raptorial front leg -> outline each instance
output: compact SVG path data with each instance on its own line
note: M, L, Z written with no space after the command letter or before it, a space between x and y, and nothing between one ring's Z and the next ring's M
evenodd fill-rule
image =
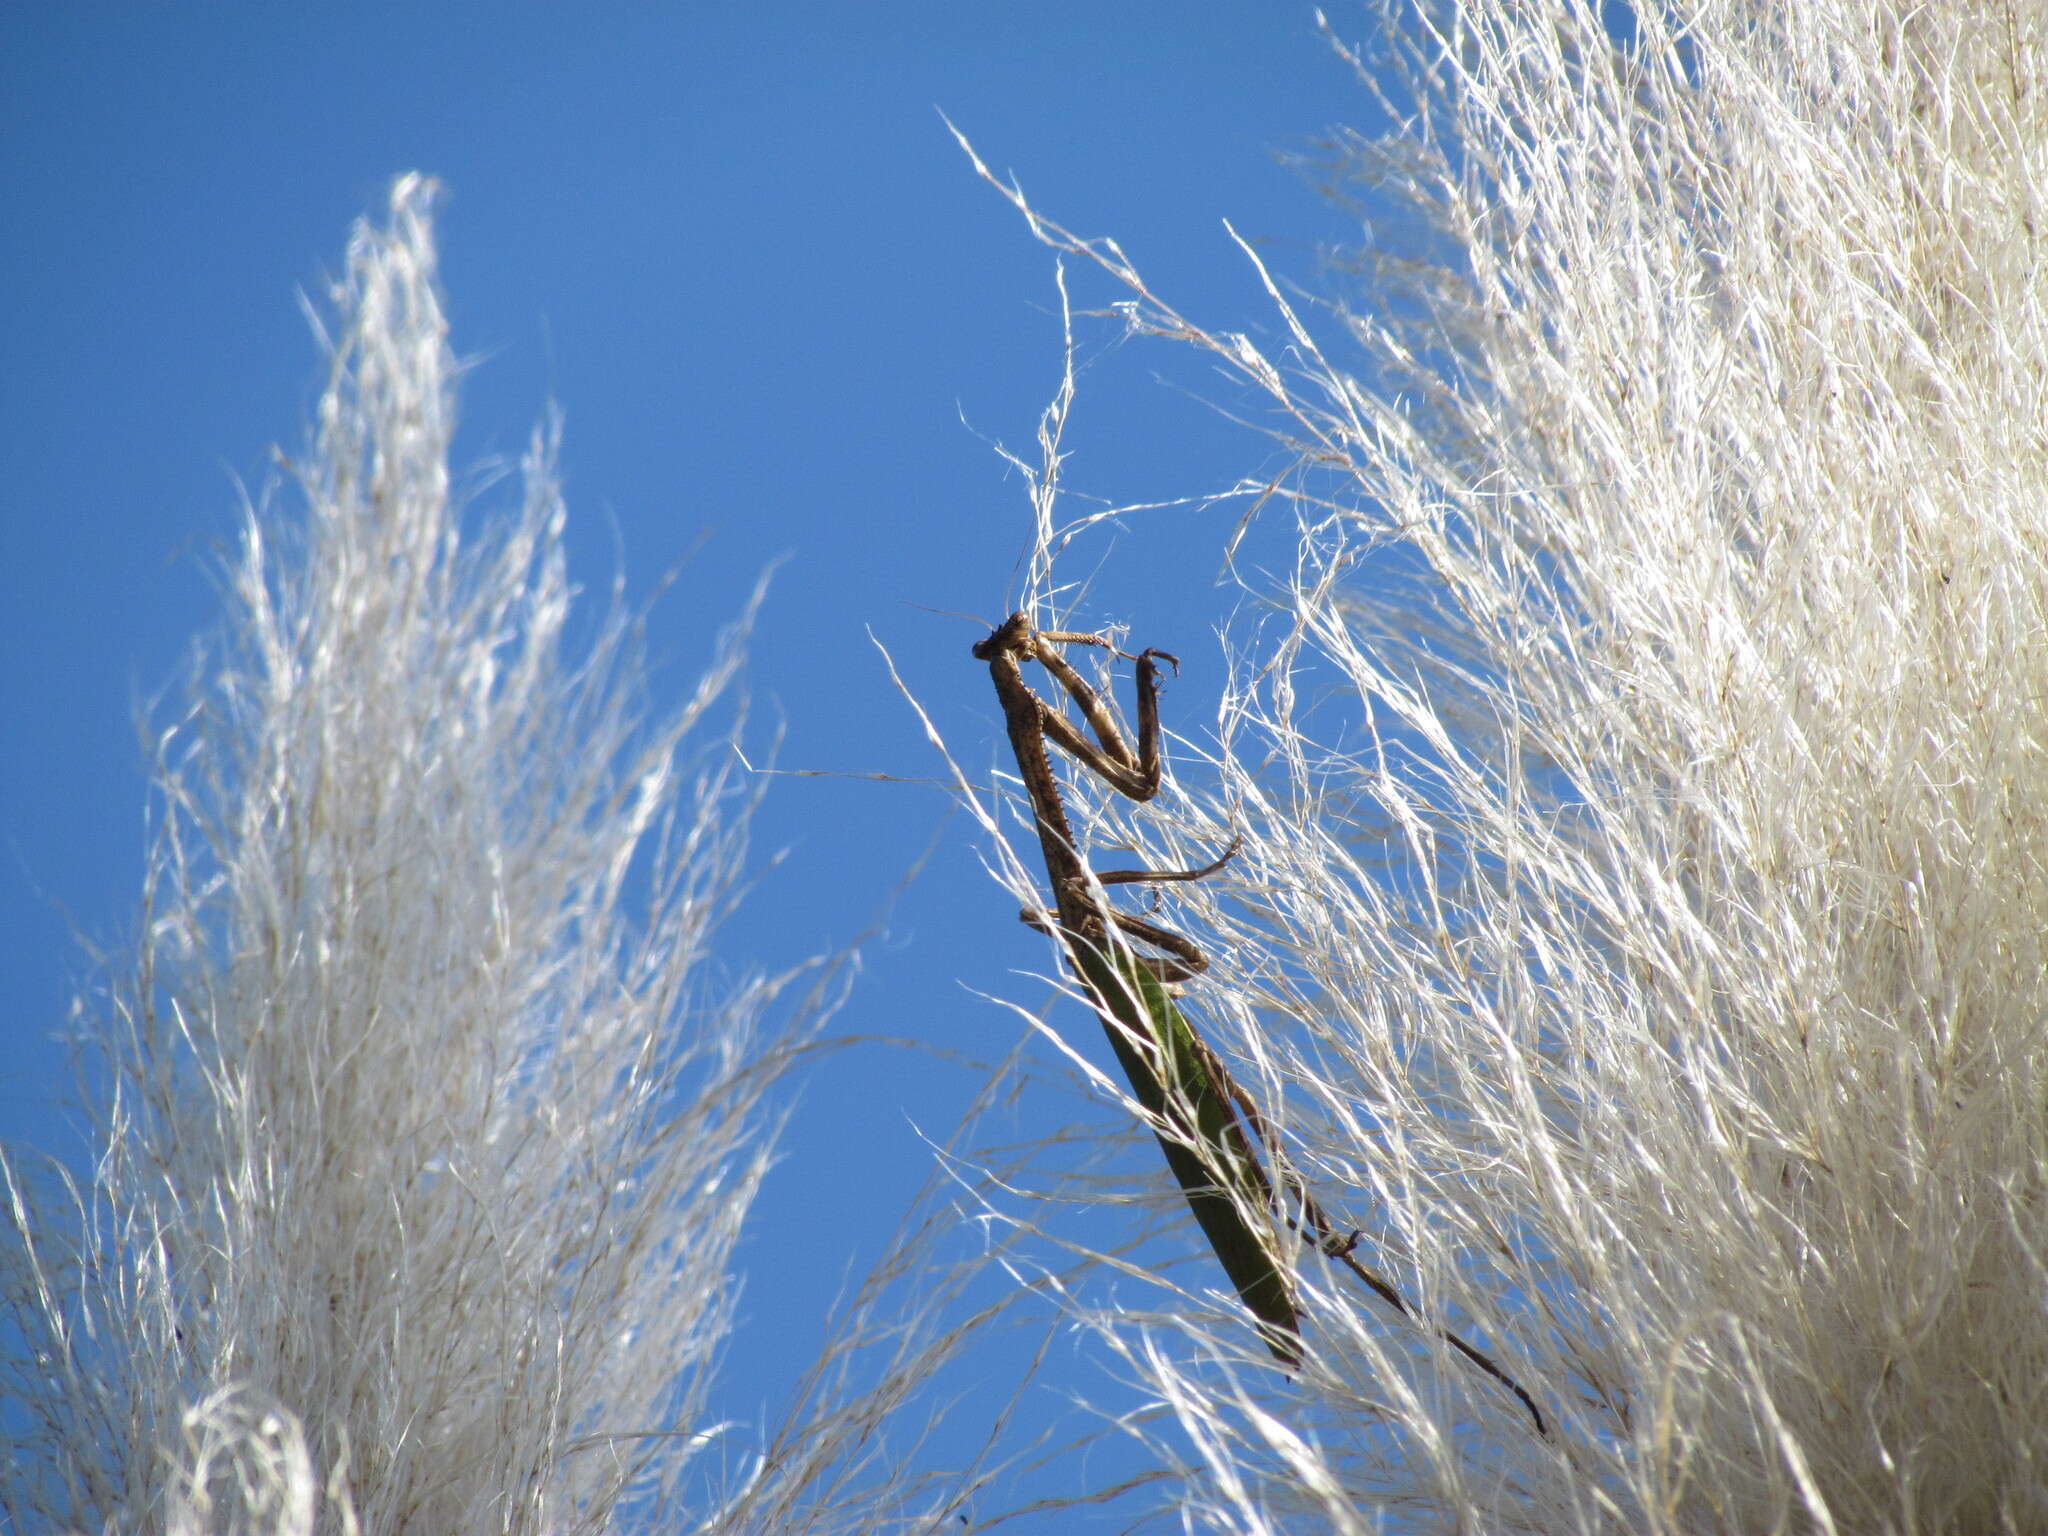
M1160 746L1158 658L1178 667L1178 659L1169 653L1149 648L1135 656L1139 747L1134 755L1102 696L1053 647L1055 643L1087 643L1115 650L1104 637L1076 633L1050 632L1033 635L1032 655L1074 700L1097 739L1095 744L1051 705L1042 705L1044 730L1059 744L1132 800L1148 801L1160 791L1163 769Z

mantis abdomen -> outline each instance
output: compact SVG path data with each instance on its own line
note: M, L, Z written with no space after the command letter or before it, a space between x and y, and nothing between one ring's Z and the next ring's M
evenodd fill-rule
M1108 954L1084 941L1068 943L1121 1065L1201 1228L1274 1356L1292 1367L1301 1359L1299 1316L1284 1264L1273 1189L1209 1055L1162 983L1127 953Z

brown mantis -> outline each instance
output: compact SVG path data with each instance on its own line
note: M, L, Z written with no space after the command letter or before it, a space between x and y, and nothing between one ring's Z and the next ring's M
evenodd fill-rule
M1025 612L1015 613L972 650L989 664L1054 895L1052 911L1023 913L1026 921L1057 934L1200 1226L1275 1358L1290 1368L1302 1360L1300 1316L1281 1227L1293 1228L1302 1242L1343 1266L1398 1314L1422 1322L1400 1292L1354 1257L1360 1233L1341 1234L1286 1161L1269 1124L1174 1002L1169 987L1206 969L1207 960L1191 941L1159 925L1105 908L1094 895L1093 885L1197 880L1220 870L1239 851L1237 841L1205 868L1180 871L1121 870L1091 875L1081 860L1045 744L1047 736L1131 800L1149 801L1161 787L1158 661L1178 667L1178 658L1152 648L1136 655L1138 741L1133 754L1104 700L1059 653L1059 645L1087 643L1124 655L1099 635L1036 630ZM1521 1400L1540 1434L1547 1434L1542 1414L1529 1394L1492 1359L1444 1327L1431 1331ZM1095 738L1093 742L1025 683L1021 662L1037 661L1074 700ZM1125 935L1162 953L1136 955Z

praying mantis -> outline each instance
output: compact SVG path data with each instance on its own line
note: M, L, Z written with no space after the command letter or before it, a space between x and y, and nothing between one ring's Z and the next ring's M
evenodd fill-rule
M1150 647L1136 657L1137 751L1132 752L1102 696L1068 663L1057 647L1082 643L1125 654L1099 634L1037 630L1020 610L973 647L973 656L988 663L1051 883L1053 907L1022 913L1026 921L1057 936L1206 1238L1275 1359L1289 1369L1303 1363L1301 1319L1283 1227L1350 1272L1392 1309L1410 1321L1422 1321L1400 1292L1354 1257L1360 1233L1341 1234L1285 1159L1269 1124L1173 1000L1173 986L1206 970L1207 959L1193 942L1159 925L1110 909L1095 895L1095 885L1194 881L1218 872L1239 852L1239 839L1204 868L1175 871L1120 870L1091 874L1081 859L1046 747L1047 737L1125 796L1143 803L1161 789L1159 662L1180 665L1173 655ZM1445 1327L1430 1331L1521 1400L1540 1435L1548 1434L1542 1415L1529 1394L1490 1358ZM1029 688L1021 668L1027 658L1041 665L1077 705L1095 741ZM1159 954L1138 955L1129 940L1141 941ZM1264 1149L1271 1173L1253 1146Z

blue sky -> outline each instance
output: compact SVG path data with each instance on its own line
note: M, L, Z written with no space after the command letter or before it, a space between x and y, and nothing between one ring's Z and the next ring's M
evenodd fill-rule
M1042 4L12 6L1 23L0 433L4 433L0 840L0 1138L62 1145L64 1056L54 1037L90 968L77 939L118 942L134 913L145 838L136 702L165 688L220 609L212 575L235 532L242 489L264 485L273 448L301 443L322 371L295 295L339 268L347 228L407 169L443 180L442 273L466 382L456 467L517 452L550 399L563 408L573 571L597 600L619 570L632 601L705 540L653 615L656 703L677 702L758 572L782 557L749 675L763 719L782 723L784 766L930 776L939 768L867 636L884 642L969 767L997 761L998 716L968 646L984 629L931 608L1001 616L1030 530L1022 487L990 442L1026 446L1061 365L1051 259L954 147L940 110L1069 228L1117 237L1165 298L1213 328L1271 328L1254 276L1222 228L1226 218L1281 272L1318 286L1320 248L1358 238L1355 221L1280 162L1340 124L1375 127L1370 100L1320 39L1308 3ZM773 966L847 942L888 913L837 1028L996 1057L1019 1027L975 990L1042 999L1043 951L979 868L977 834L937 790L851 778L778 780L756 829L760 851L789 851L728 937L732 964ZM842 1054L810 1082L758 1225L855 1264L888 1230L974 1083L922 1056L875 1047ZM1069 486L1120 501L1212 492L1273 462L1256 438L1227 429L1200 397L1230 398L1191 358L1089 328ZM1197 718L1220 673L1214 629L1243 598L1216 580L1229 505L1132 518L1080 547L1066 575L1093 577L1092 619L1121 621L1189 661L1178 707ZM767 1238L752 1245L735 1402L768 1402L799 1363L846 1266L779 1264ZM1074 274L1081 308L1116 297L1089 273ZM892 891L937 837L931 864L890 906ZM1369 18L1338 10L1337 28L1356 39Z

